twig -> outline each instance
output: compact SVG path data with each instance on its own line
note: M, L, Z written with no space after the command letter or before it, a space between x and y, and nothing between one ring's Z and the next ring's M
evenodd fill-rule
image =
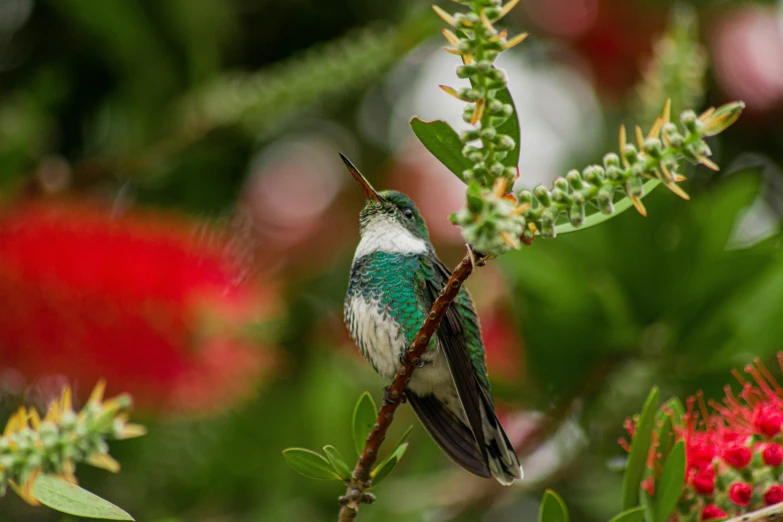
M418 332L391 384L387 390L387 395L392 401L385 403L379 411L375 426L369 435L362 453L352 473L352 479L344 496L340 498L342 504L337 522L349 522L355 520L361 503L371 503L375 497L366 491L371 485L370 471L377 459L378 452L402 398L406 387L432 337L439 326L451 303L457 296L464 282L470 275L476 265L480 266L486 258L482 253L472 251L468 246L468 251L443 288Z
M778 522L783 521L783 503L779 503L762 509L733 518L727 520L724 522Z

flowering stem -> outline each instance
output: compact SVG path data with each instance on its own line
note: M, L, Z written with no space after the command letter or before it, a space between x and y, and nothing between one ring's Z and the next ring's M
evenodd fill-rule
M390 399L380 408L375 425L368 437L363 450L352 473L352 478L345 495L340 499L341 505L338 522L349 522L356 519L359 504L372 502L375 498L365 491L372 486L371 470L377 458L380 447L383 442L396 410L404 395L406 387L419 363L421 356L429 344L431 338L437 330L451 303L457 296L464 282L471 274L476 265L481 266L486 257L482 254L468 248L468 252L447 281L418 332L411 346L405 353L405 360L401 365L386 393Z

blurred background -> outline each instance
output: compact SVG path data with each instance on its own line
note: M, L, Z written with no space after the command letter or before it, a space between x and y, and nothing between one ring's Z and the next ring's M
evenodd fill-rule
M454 265L463 254L460 232L446 218L463 203L463 185L423 149L407 125L413 115L460 124L461 104L440 92L438 84L455 85L456 57L441 51L440 19L420 0L133 0L0 0L0 421L23 403L44 405L68 383L82 402L98 379L107 378L110 393L131 392L136 400L135 419L149 426L148 436L112 445L123 470L115 475L81 466L80 484L131 512L140 522L335 520L341 484L304 479L285 465L282 448L335 445L353 462L349 417L358 395L368 389L379 401L384 384L358 354L342 326L342 304L364 199L336 154L347 154L377 187L403 190L419 204L445 264ZM479 271L468 283L479 308L493 388L507 430L524 457L527 480L507 489L461 472L440 453L406 407L401 410L389 437L414 424L409 453L377 491L378 503L360 510L361 521L531 521L544 487L560 491L577 521L605 521L620 508L623 420L638 410L651 385L660 385L663 395L718 394L734 369L758 357L771 361L783 344L783 270L779 225L783 209L783 6L773 1L523 0L506 20L512 34L530 30L529 40L501 57L522 122L521 175L528 187L598 161L616 146L619 123L650 125L670 95L676 111L744 99L748 108L736 125L709 143L722 172L688 169L690 203L660 189L645 200L649 218L628 212L604 225L507 254ZM27 505L11 493L0 500L3 521L67 521L75 518Z

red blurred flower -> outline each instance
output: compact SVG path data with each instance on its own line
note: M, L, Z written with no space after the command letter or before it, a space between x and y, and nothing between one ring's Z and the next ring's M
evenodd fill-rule
M696 475L694 477L692 481L694 488L697 492L703 495L710 495L714 492L715 486L715 473L713 468L708 468L701 471Z
M196 239L193 226L162 215L129 215L116 218L91 204L58 202L21 204L0 212L0 351L2 366L20 371L30 381L62 374L86 391L104 377L113 391L129 391L143 408L162 410L202 411L223 406L252 391L254 382L271 361L269 352L254 346L242 328L261 317L270 306L271 293L255 287L237 287L233 271L227 266L225 245Z
M740 506L748 506L750 503L752 495L752 486L746 483L738 482L733 484L732 484L729 490L729 497L731 501Z
M713 504L707 504L702 511L700 519L703 521L721 519L727 517L727 513L726 513L715 505Z
M766 506L777 504L783 502L783 486L779 485L772 485L767 491L764 496L764 502Z
M767 465L775 467L780 465L783 460L783 449L780 445L776 444L767 444L764 449L762 455L764 461Z
M732 443L723 451L723 459L731 466L738 469L743 468L749 464L752 456L751 452L747 447Z

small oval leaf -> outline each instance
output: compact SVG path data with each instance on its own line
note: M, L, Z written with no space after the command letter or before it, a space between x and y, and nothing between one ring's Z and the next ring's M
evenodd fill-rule
M333 470L344 480L351 480L351 472L339 451L333 446L327 445L322 448Z
M310 450L299 448L289 448L283 451L283 455L287 463L295 470L301 474L310 478L321 480L343 480L333 470L328 460L319 454Z
M639 502L639 489L645 469L649 451L652 441L652 433L657 410L659 393L657 388L653 388L650 392L640 415L640 419L635 431L623 480L622 508L626 510L637 506Z
M561 497L555 492L551 490L546 490L541 503L539 514L539 522L568 522L569 518L567 508Z
M653 518L653 522L666 522L671 514L675 509L682 494L686 471L685 440L680 440L674 446L665 462L660 481L657 482L655 494L653 502L654 509Z
M362 452L367 439L374 426L377 419L377 408L370 394L366 392L361 395L356 404L354 409L352 423L352 432L357 456L360 456Z
M612 518L609 522L643 522L645 518L645 507L637 507L632 509L625 511L619 514Z
M374 487L384 479L395 467L407 450L408 443L403 443L398 446L393 453L389 456L371 472L372 483L372 487Z
M114 520L134 520L127 512L94 494L57 476L44 474L39 476L35 481L32 487L32 494L40 503L58 511L80 517Z
M448 124L442 120L426 121L414 117L409 122L414 133L427 150L462 181L464 182L463 172L473 166L462 154L463 144L455 130Z

